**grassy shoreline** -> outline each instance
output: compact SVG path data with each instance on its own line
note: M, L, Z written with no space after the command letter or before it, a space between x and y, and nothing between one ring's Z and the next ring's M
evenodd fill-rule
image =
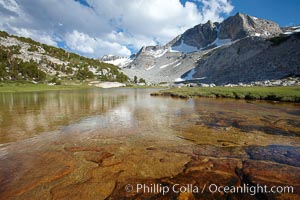
M18 81L12 82L14 81L10 82L0 82L0 93L5 93L26 92L38 92L47 91L68 90L73 90L84 89L95 88L95 86L90 86L84 83L75 83L73 82L61 85L50 85L44 84L38 83L40 84L35 84L25 81ZM160 89L164 89L167 87L157 86L145 86L133 85L129 85L121 88L125 88L144 89L150 89L155 88Z
M26 92L39 92L48 91L67 90L72 90L85 89L92 88L91 86L85 85L54 85L52 86L44 84L37 84L20 82L10 83L1 83L0 81L0 93L7 93Z
M211 88L197 87L171 88L172 89L162 90L151 94L151 96L169 96L182 98L199 97L223 98L243 99L250 100L268 100L272 101L293 102L300 102L300 86L292 86L288 87L215 87Z

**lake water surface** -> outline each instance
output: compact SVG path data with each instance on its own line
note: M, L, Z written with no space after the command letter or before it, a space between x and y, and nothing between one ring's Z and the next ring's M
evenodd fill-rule
M150 93L156 89L123 89L97 89L70 91L59 91L28 93L0 93L0 199L202 199L270 199L283 198L296 199L300 198L300 104L271 103L252 101L202 98L186 99L163 97L151 97ZM156 184L170 188L175 184L182 186L190 185L200 188L214 184L226 186L256 185L279 186L294 186L293 194L239 194L213 193L206 188L198 192L169 192L164 194L157 192L137 191L137 184L144 184L150 187ZM126 191L129 183L132 191Z

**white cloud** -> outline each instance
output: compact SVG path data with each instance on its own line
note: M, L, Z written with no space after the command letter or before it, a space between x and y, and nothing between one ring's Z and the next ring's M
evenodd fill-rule
M233 9L234 8L228 0L199 0L203 5L202 9L202 13L204 21L212 20L213 21L222 21L223 19L224 18L220 17L220 13L229 14Z
M57 45L56 41L60 40L59 39L49 35L45 32L34 30L27 29L23 28L11 27L11 31L12 29L16 34L24 37L28 37L32 39L40 42L46 44L50 45L55 46Z
M19 5L18 5L16 1L2 0L4 1L0 1L0 4L2 8L5 8L2 10L10 11L8 12L16 13L20 11Z
M32 38L41 42L53 45L60 40L65 41L68 48L76 52L94 57L98 57L107 54L115 54L126 55L130 54L129 47L136 51L144 45L154 45L158 42L162 44L168 42L179 34L192 27L200 23L204 23L209 19L213 21L221 21L224 14L227 15L232 11L233 7L229 1L225 0L191 0L182 5L179 0L132 0L128 1L118 0L86 0L91 7L85 6L73 0L64 1L58 0L24 0L20 1L12 0L0 0L0 29L8 31L13 34L17 34Z
M125 31L134 35L142 35L152 39L155 38L163 43L168 41L185 30L203 21L203 18L200 12L199 12L195 3L187 2L184 6L177 0L139 0L124 1L112 0L104 4L102 2L94 0L89 0L90 4L97 10L100 10L103 15L112 20L115 27L122 27Z
M105 41L99 38L93 38L88 35L84 33L79 32L76 30L71 33L67 33L65 37L66 43L68 47L72 50L74 50L87 55L103 55L107 52L113 52L118 55L127 56L131 54L130 50L124 46L120 45L119 43L113 42Z

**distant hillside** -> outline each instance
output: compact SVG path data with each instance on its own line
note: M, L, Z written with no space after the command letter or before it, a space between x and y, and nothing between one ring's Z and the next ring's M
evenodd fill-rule
M121 72L117 66L99 61L99 60L88 58L72 53L66 51L62 49L40 43L32 40L33 39L10 35L4 31L0 31L0 81L9 80L24 80L40 82L49 82L60 83L59 79L74 80L84 80L89 79L93 80L127 82L129 78Z
M121 68L125 67L132 62L135 56L134 54L129 57L125 57L110 55L105 55L98 59L101 61L105 63L107 63L115 65Z

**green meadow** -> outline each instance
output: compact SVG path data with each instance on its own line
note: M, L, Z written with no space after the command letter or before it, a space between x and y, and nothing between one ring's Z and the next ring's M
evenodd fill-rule
M242 99L253 100L269 100L273 101L296 102L300 102L300 86L291 86L289 87L207 87L209 88L201 87L191 87L173 88L165 90L162 90L157 93L151 93L152 96L158 95L165 96L170 96L183 98L196 97L201 97L224 98Z

